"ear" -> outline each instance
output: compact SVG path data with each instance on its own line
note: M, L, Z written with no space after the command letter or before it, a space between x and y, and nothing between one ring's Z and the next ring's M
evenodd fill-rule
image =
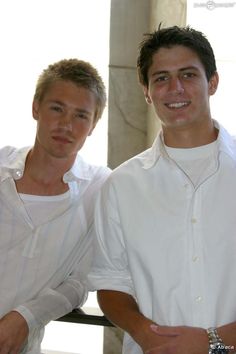
M143 86L143 90L146 102L149 104L152 104L152 101L149 95L148 88L145 86Z
M219 81L219 76L217 72L216 71L210 79L209 82L209 95L214 95L217 90Z
M39 102L35 100L34 100L32 104L32 115L35 120L38 120L38 114L39 106Z

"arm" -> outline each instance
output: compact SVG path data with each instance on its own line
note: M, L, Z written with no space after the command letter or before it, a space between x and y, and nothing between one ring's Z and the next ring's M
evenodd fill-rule
M46 289L40 293L38 297L16 308L8 313L0 319L0 354L10 353L14 354L18 354L26 342L30 332L37 328L43 327L45 325L51 320L55 319L69 312L80 303L79 302L84 300L84 297L87 293L82 285L77 281L71 278L64 282L56 289Z
M30 300L23 304L17 306L14 310L20 313L24 317L27 322L30 332L36 328L43 327L52 320L54 320L70 312L75 308L83 305L87 298L88 290L87 292L86 277L91 264L92 254L92 246L91 248L92 235L90 229L83 241L79 246L79 252L76 248L74 251L74 256L77 261L72 272L55 288L46 287L40 291L34 299ZM61 278L64 276L60 274L60 270L58 270L57 276Z
M27 323L23 317L17 312L11 311L0 319L0 354L8 353L17 354L19 353L27 339L29 331Z
M37 328L43 327L45 325L51 320L55 319L71 311L75 307L76 307L86 293L83 287L81 287L81 296L80 298L78 284L74 283L71 281L63 282L56 290L47 289L35 299L11 311L0 319L0 354L4 354L9 353L14 354L18 354L27 342L30 332Z
M13 354L18 354L27 342L29 336L35 329L39 329L46 325L49 321L60 317L69 312L85 300L87 295L87 290L81 283L71 277L56 288L57 289L45 289L34 299L26 303L15 308L0 319L0 354L10 353Z
M38 296L30 301L15 308L14 310L21 314L27 322L30 331L38 327L43 327L52 320L54 320L60 317L73 310L73 308L77 307L83 304L85 299L87 298L87 292L83 284L73 279L68 279L55 289L47 288L40 292Z
M104 290L98 290L98 301L102 310L109 320L129 334L141 347L145 354L207 354L209 349L208 337L205 329L195 327L179 326L175 327L163 326L159 326L141 314L139 310L136 302L132 296L118 291ZM235 352L236 344L236 323L232 323L218 328L218 332L224 343L232 348L231 353Z
M89 269L91 260L91 236L89 232L85 238L83 244L80 244L80 251L77 261L77 263L74 267L74 269L69 276L62 281L56 288L45 287L36 297L14 308L14 311L25 320L28 329L29 335L39 329L43 327L52 320L56 319L71 311L75 308L83 305L87 298L87 287L85 283L85 278ZM58 276L62 278L59 270ZM76 248L75 253L77 254Z
M124 239L116 199L115 187L109 181L99 194L97 204L95 210L95 226L93 242L94 255L91 269L88 278L88 286L91 291L98 290L98 301L101 308L109 320L129 334L140 346L144 352L148 349L166 342L170 338L159 337L154 333L152 333L150 326L154 322L142 315L135 300L135 291L130 271Z
M151 330L150 325L155 323L154 322L142 315L140 312L136 302L132 296L123 292L107 290L98 290L98 301L101 308L109 320L117 326L121 328L129 334L140 346L145 354L148 349L162 345L169 342L171 339L167 336L158 336L153 332Z

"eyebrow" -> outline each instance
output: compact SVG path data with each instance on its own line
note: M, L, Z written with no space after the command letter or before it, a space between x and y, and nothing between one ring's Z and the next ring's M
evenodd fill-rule
M64 107L67 105L65 104L61 101L60 100L56 100L50 99L52 100L48 100L48 103L52 103L60 105ZM91 111L81 108L75 108L75 112L76 111L80 113L93 114Z
M181 72L188 70L191 70L198 71L198 68L194 66L187 66L189 67L184 67L177 70ZM156 71L151 75L152 77L158 75L163 74L167 74L171 71L166 70L162 70L160 71Z

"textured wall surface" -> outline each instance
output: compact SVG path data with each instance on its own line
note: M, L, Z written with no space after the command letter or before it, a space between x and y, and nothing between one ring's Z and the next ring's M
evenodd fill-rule
M147 116L147 107L143 95L141 86L138 83L136 67L136 61L139 43L142 39L143 34L149 30L150 8L150 2L145 0L111 0L111 7L110 51L109 88L109 101L108 148L108 164L112 169L124 161L142 151L146 148L146 136L147 126L146 122Z

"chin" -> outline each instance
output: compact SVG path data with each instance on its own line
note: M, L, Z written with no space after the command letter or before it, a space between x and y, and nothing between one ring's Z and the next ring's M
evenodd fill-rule
M189 125L192 121L193 120L189 117L178 117L180 118L175 118L171 120L170 119L169 125L174 126L182 126Z

